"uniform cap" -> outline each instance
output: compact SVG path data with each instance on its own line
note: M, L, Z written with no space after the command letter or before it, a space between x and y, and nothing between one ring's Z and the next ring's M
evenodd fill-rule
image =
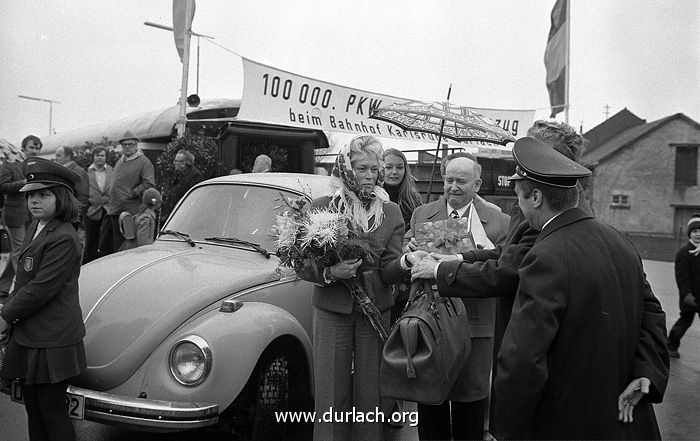
M513 148L513 155L516 162L516 173L508 179L512 181L519 180L530 180L552 186L563 188L572 188L576 186L578 179L592 175L591 171L560 153L542 141L529 137L524 137L517 140Z
M67 168L52 161L39 157L32 157L25 160L22 166L22 170L27 182L20 190L20 192L27 192L62 185L74 191L75 187L82 179L80 175Z
M130 130L126 130L121 139L119 139L119 144L123 143L123 141L130 140L132 139L138 142L139 140L139 138L134 135Z

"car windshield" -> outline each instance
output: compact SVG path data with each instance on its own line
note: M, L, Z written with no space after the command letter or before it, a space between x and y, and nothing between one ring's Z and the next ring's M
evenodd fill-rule
M173 214L163 229L185 233L193 240L202 240L213 237L234 238L259 244L263 249L274 250L274 241L271 235L271 227L275 224L276 216L287 208L281 198L281 194L295 199L299 195L286 191L250 185L216 184L199 187L192 191ZM175 236L161 236L160 239L175 239Z

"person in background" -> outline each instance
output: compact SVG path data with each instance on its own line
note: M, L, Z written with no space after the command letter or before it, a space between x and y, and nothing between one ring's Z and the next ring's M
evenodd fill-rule
M154 242L155 236L157 212L160 208L162 202L161 195L155 188L149 188L144 193L143 200L138 213L132 220L125 222L123 218L132 216L127 212L122 213L122 233L126 238L122 246L121 250L130 249L145 245L149 245ZM133 231L123 231L128 228L133 228Z
M270 172L272 165L272 161L270 157L266 155L262 154L257 156L254 162L253 168L252 169L252 173L261 173Z
M73 149L69 147L58 147L55 152L55 158L57 163L67 168L81 176L81 181L76 187L76 198L81 205L81 213L83 213L87 210L89 195L89 182L87 172L75 162L75 153Z
M679 350L680 342L683 336L692 324L695 314L700 314L700 213L694 213L687 224L687 234L690 241L678 251L675 258L675 276L679 294L680 317L673 326L668 336L668 347L670 356L674 358L680 358Z
M44 158L28 158L22 168L28 182L20 189L26 196L34 220L28 230L16 276L16 283L8 300L0 310L0 330L12 327L4 363L0 372L0 378L21 379L30 440L73 440L75 436L66 407L66 389L71 380L85 370L87 365L83 339L85 332L79 298L78 280L80 272L82 251L77 232L72 225L80 215L79 203L74 196L74 188L80 181L80 176L66 168Z
M229 175L243 174L242 173L242 171L240 169L236 168L230 170Z
M175 168L175 172L171 184L172 191L171 196L167 198L165 210L168 215L177 203L191 187L203 180L202 172L194 165L195 156L192 153L183 149L177 152L173 162Z
M142 201L142 197L146 189L154 187L155 181L154 169L151 162L138 148L138 138L128 129L119 141L121 145L123 155L115 165L113 174L114 178L109 197L109 205L108 212L110 217L113 240L112 250L116 251L120 249L125 238L120 231L119 217L122 212L127 211L133 216L137 214Z
M322 176L328 176L328 171L323 167L315 167L314 172L314 174Z
M363 260L343 260L332 266L319 269L319 274L304 274L300 276L314 283L312 295L313 315L313 344L315 383L315 408L318 415L331 409L335 412L374 412L382 408L379 391L379 371L382 347L372 326L354 302L349 290L342 280L354 277ZM390 285L402 279L408 272L400 262L402 238L404 231L403 220L398 206L388 200L388 196L381 186L383 148L379 140L371 136L360 136L353 139L339 151L331 174L330 195L313 200L312 208L333 207L348 216L356 229L367 234L375 241L380 253L363 277L370 277L374 293L374 301L387 323L393 300ZM352 440L380 440L382 433L382 422L347 423L335 422L314 422L314 441Z
M106 163L107 157L107 151L105 147L98 146L92 151L93 163L89 166L87 171L89 187L88 205L84 224L86 235L83 259L83 265L95 259L112 253L112 238L111 225L107 210L109 203L109 196L113 180L113 168Z
M38 155L42 147L41 141L37 136L29 135L22 140L21 152L16 155L11 155L0 168L0 191L4 199L4 205L2 211L2 220L10 241L10 258L0 278L0 304L7 298L17 267L26 229L31 219L27 206L25 196L20 191L26 182L21 169L24 158Z

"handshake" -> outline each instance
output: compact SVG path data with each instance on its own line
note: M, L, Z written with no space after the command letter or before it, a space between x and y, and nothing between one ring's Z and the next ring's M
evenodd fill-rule
M411 273L411 280L414 281L418 279L435 279L437 275L437 268L440 262L451 260L461 260L461 255L448 255L418 250L418 244L414 238L411 238L409 242L404 246L405 260L407 265L410 269Z

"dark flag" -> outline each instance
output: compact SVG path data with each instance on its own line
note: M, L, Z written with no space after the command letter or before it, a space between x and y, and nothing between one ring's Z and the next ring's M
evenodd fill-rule
M566 82L567 56L567 37L566 33L568 24L566 22L567 14L568 0L557 0L551 14L551 26L544 58L546 70L546 83L550 99L551 113L550 117L554 117L559 113L564 110L566 104Z

